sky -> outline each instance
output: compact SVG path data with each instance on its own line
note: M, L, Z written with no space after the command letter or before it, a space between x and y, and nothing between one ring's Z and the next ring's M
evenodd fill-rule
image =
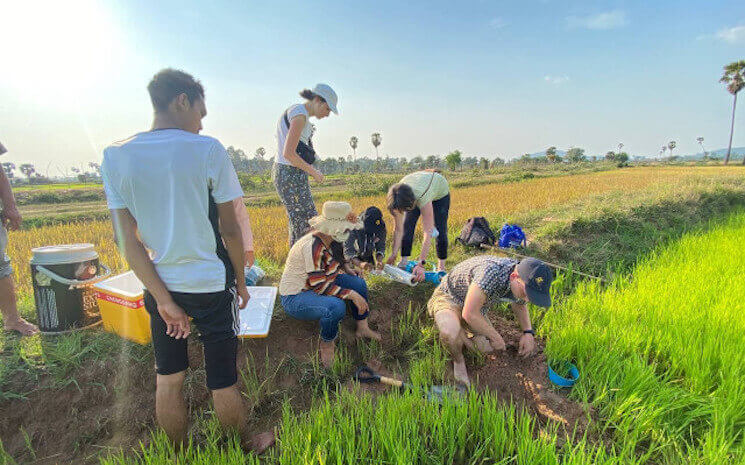
M322 81L334 87L339 97L339 114L316 122L314 145L322 157L350 155L349 137L360 138L357 156L374 155L370 134L382 133L381 156L443 155L458 148L466 156L510 158L554 146L564 150L577 145L591 155L616 149L620 142L631 155L657 156L661 145L675 139L678 154L701 152L695 137L702 136L707 151L727 146L733 98L719 82L724 64L745 58L745 4L741 1L484 1L268 2L104 0L31 1L0 0L0 140L9 150L3 161L34 163L40 173L55 177L83 164L100 161L102 150L110 143L149 128L153 114L146 87L153 74L164 67L181 68L203 81L208 111L203 132L252 155L262 145L270 157L276 153L276 122L286 107L302 101L297 92ZM737 116L733 146L745 146L745 101Z

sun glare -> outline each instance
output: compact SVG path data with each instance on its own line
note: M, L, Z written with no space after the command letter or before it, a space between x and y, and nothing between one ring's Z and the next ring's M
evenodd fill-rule
M78 101L97 86L105 73L109 72L119 50L120 42L117 30L101 3L92 0L50 1L17 1L2 1L3 38L0 42L0 53L3 71L0 76L0 83L27 98L42 100Z

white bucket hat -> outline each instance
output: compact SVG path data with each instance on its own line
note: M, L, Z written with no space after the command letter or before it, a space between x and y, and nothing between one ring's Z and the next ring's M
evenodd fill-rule
M337 201L326 201L323 205L321 214L314 217L309 220L309 225L315 230L328 235L340 242L346 240L351 229L363 229L363 222L356 217L354 222L349 221L349 217L352 213L352 209L349 203Z
M337 95L333 89L327 84L319 83L312 90L313 93L321 97L325 100L329 107L331 111L338 115L337 105L338 101Z

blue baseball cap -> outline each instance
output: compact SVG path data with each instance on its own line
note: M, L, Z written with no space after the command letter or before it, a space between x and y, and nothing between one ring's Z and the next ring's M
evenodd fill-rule
M550 287L554 277L551 268L542 261L535 258L525 258L517 265L516 269L519 276L524 282L527 295L530 302L536 305L547 308L551 306Z

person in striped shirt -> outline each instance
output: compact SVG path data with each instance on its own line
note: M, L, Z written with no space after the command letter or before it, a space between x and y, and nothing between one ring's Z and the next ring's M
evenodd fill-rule
M367 319L369 315L368 290L364 279L354 273L344 261L342 245L348 237L351 230L361 228L362 224L351 210L351 206L346 202L329 202L324 203L322 213L309 221L312 230L297 241L288 254L279 288L281 302L285 312L293 318L319 321L321 342L319 348L322 363L328 368L332 365L335 351L335 341L338 335L338 326L349 308L357 324L356 337L381 340L380 334L370 328Z

